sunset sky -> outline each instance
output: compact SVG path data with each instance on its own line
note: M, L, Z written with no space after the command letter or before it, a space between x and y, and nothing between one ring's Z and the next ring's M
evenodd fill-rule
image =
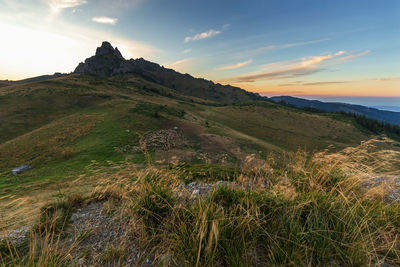
M125 58L142 57L178 71L213 80L217 82L231 84L266 95L330 96L367 96L400 97L400 0L371 1L367 0L261 0L257 1L221 0L115 0L0 0L0 78L13 80L57 72L72 72L79 62L92 55L102 41L107 40L120 49Z

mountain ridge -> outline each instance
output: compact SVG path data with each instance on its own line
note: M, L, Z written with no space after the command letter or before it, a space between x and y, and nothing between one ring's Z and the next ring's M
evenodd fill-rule
M77 66L74 73L81 74L95 75L99 76L108 77L132 75L139 75L150 81L167 87L173 90L186 95L197 97L204 99L216 101L222 104L240 103L257 100L265 100L265 98L256 93L249 92L241 88L228 85L215 84L214 82L200 78L195 78L188 74L183 74L159 65L159 64L148 61L142 58L125 60L117 48L113 48L109 42L104 41L101 46L96 49L96 54L88 58Z
M342 112L349 113L366 116L366 117L392 124L400 125L400 112L395 112L391 111L381 110L375 108L358 105L336 102L324 102L317 100L311 100L289 96L278 96L269 98L272 102L278 103L282 102L299 108L313 108L329 112Z

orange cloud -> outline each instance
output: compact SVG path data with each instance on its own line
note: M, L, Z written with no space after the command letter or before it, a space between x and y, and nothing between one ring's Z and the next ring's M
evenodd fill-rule
M249 61L242 62L232 65L219 68L218 70L228 70L237 69L248 65L252 63L254 61L252 60L247 60Z
M339 51L334 54L330 54L322 56L312 56L298 59L290 61L285 61L272 63L261 66L261 71L254 73L241 76L232 77L224 80L238 83L249 82L254 82L260 80L266 80L285 79L303 76L307 76L322 71L323 67L322 63L329 61L332 64L339 64L336 60L343 62L347 60L365 55L369 53L369 51L364 52L356 55L350 55L343 51Z

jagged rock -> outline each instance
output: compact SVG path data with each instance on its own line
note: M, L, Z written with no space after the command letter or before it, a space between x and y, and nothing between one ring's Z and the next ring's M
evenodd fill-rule
M96 51L96 56L108 55L110 54L121 60L125 60L124 59L122 55L116 46L115 50L110 43L105 41L105 42L102 43L102 46L97 48Z
M86 59L84 63L80 63L74 72L77 73L94 75L105 76L107 77L121 73L120 66L125 60L118 49L112 47L110 43L104 41L101 46L96 49L96 55Z

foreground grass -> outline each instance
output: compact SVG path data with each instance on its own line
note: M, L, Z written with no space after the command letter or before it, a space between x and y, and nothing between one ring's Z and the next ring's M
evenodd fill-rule
M385 264L400 265L400 243L398 239L400 231L400 207L396 205L387 205L382 202L369 200L363 195L354 179L345 175L335 162L326 162L299 152L285 156L277 164L272 156L261 164L253 164L250 159L240 172L229 178L221 176L230 183L216 187L209 193L201 197L194 198L186 193L182 186L184 174L180 169L157 169L150 167L140 170L126 166L112 173L98 172L101 181L90 197L90 201L106 201L110 213L118 214L126 223L126 231L130 233L127 237L137 240L142 250L147 252L159 265L186 266L380 266ZM14 248L6 242L1 249L1 264L30 265L41 266L73 264L77 260L67 256L74 248L57 248L57 241L61 239L64 227L74 208L86 201L77 197L70 197L64 201L43 208L39 225L24 248ZM125 252L121 247L116 254L106 250L95 264L99 265L114 254L123 259ZM206 177L207 181L217 180Z

